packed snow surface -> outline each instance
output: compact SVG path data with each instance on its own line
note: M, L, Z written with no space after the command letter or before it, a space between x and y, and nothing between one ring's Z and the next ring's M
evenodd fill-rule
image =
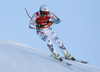
M0 39L0 72L100 72L100 68L98 67L93 66L86 64L79 63L71 61L66 60L66 62L68 62L72 64L72 66L68 66L65 64L50 57L48 56L52 53L44 51L37 48L32 47L24 44L19 43L6 40Z

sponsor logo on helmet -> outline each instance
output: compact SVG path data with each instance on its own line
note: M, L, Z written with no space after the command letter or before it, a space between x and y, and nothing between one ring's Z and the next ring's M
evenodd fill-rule
M47 8L44 8L44 10L47 10Z

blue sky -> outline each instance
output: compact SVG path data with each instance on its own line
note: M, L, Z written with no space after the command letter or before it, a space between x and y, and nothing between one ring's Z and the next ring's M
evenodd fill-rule
M46 43L41 40L36 34L36 30L30 29L29 28L29 22L30 20L26 14L24 7L26 7L28 11L30 16L31 16L36 12L39 10L40 6L44 4L47 5L48 5L50 11L52 12L63 21L59 24L57 25L53 25L52 27L55 32L58 36L59 38L66 47L69 52L70 53L76 58L90 61L89 65L93 65L99 67L100 67L100 51L99 53L100 49L100 0L1 0L0 3L0 38L18 42L27 44L33 46L37 48L43 49L49 51L49 50L46 45ZM58 52L62 55L62 54L59 48L54 44L55 47Z

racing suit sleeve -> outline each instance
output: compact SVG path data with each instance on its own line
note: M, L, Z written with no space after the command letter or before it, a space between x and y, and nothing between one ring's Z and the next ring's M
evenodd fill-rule
M29 24L29 28L35 29L34 25L36 21L36 14L34 14L31 19Z
M54 24L59 24L60 23L60 19L52 13L50 11L50 16L51 18L54 22Z

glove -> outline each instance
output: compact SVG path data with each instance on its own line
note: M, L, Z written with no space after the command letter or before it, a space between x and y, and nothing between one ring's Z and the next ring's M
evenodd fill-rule
M48 25L49 26L53 25L49 22Z
M59 19L55 21L54 24L59 24L60 23L60 19L58 18Z
M51 23L51 25L55 22L53 21L48 21L47 24L50 23Z

